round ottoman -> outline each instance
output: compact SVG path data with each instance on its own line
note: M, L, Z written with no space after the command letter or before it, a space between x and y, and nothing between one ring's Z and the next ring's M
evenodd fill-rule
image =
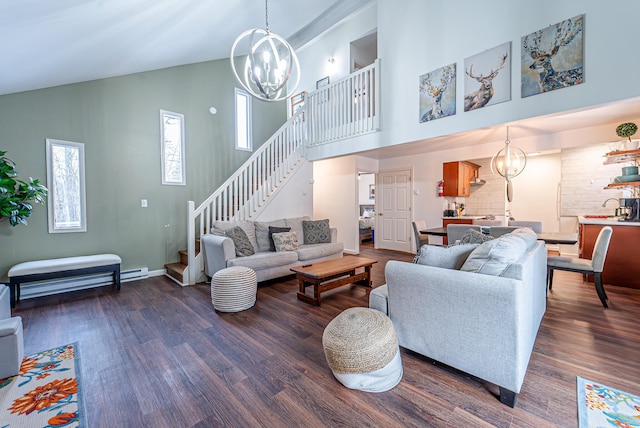
M373 309L357 307L345 310L330 322L324 330L322 342L326 359L336 379L348 388L371 392L382 392L391 389L400 382L403 372L397 337L391 320L381 312Z
M249 268L240 266L235 266L219 270L213 276L211 282L211 297L213 306L217 311L226 312L236 312L245 310L250 308L255 304L257 291L257 277L255 271Z

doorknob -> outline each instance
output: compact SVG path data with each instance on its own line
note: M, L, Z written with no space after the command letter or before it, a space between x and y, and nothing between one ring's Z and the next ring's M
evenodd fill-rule
M379 216L383 216L385 214L381 213L376 214Z

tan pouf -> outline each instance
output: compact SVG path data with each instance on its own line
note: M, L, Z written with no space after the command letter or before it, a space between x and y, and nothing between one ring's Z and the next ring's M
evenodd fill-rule
M397 337L393 324L389 318L381 312L373 309L356 307L345 310L330 322L324 330L322 342L327 362L337 380L341 382L345 387L371 392L382 392L391 389L400 382L403 372Z
M211 297L214 308L218 311L225 312L236 312L245 310L250 308L255 304L257 291L257 277L255 271L249 268L240 266L235 266L220 270L213 275L211 282Z

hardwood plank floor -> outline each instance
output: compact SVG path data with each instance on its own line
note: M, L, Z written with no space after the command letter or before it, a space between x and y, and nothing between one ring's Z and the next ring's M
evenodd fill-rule
M502 405L497 398L499 388L402 349L404 375L400 385L387 392L375 394L347 389L335 380L325 361L321 338L326 324L347 307L368 306L368 295L364 287L347 285L323 294L323 304L316 308L296 299L297 283L292 277L260 284L256 306L240 313L216 313L211 305L209 284L182 288L163 276L123 284L120 293L109 287L21 301L13 314L23 316L26 354L73 342L79 345L89 427L112 427L309 426L355 426L512 427L577 426L576 383L577 375L640 395L640 290L608 286L610 309L602 308L592 284L583 282L579 274L558 271L516 409ZM379 251L366 244L361 247L361 255L379 260L372 270L373 287L384 284L384 265L391 259L411 261L412 255L390 251Z

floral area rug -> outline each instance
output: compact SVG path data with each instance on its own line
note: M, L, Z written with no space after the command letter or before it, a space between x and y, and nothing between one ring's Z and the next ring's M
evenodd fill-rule
M0 428L84 427L86 422L86 414L81 392L80 365L77 344L73 343L24 357L19 375L0 380Z
M640 427L640 397L579 377L577 377L578 414L580 428L616 427L626 428Z

